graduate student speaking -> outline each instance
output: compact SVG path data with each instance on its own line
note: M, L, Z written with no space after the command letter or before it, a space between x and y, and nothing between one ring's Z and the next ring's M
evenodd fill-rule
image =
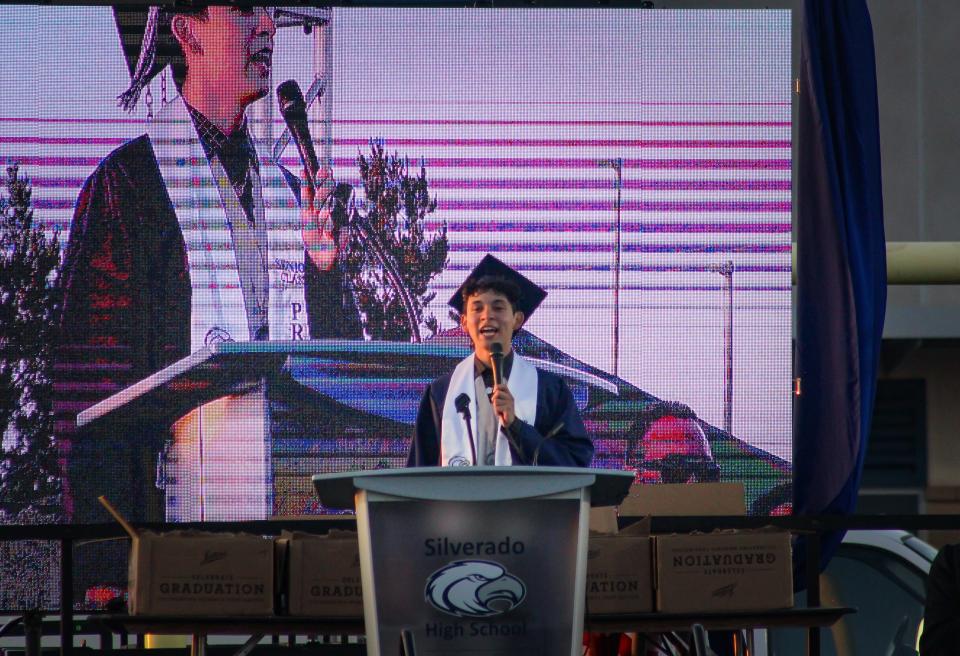
M287 177L277 162L261 156L247 120L247 108L270 94L275 24L266 8L246 6L194 6L190 3L165 8L114 8L123 44L128 24L143 25L139 48L126 53L132 74L130 86L119 98L123 108L133 108L149 82L169 69L178 94L157 106L144 134L123 144L105 158L85 183L77 202L60 279L63 294L60 337L54 365L58 439L68 474L65 483L66 514L76 521L92 521L102 513L95 501L97 494L109 494L131 518L157 520L165 513L158 464L168 435L152 423L136 433L136 439L111 436L86 445L72 441L76 413L202 348L221 342L360 337L359 319L340 261L340 234L333 225L330 201L334 188L330 171L317 189ZM105 467L110 474L91 475Z
M435 380L427 387L420 404L407 466L529 465L589 466L594 449L569 388L559 376L538 369L512 350L512 337L545 298L546 292L520 274L488 254L477 266L449 302L460 313L462 326L472 341L474 351L450 373ZM503 353L502 384L495 384L491 358L498 345Z

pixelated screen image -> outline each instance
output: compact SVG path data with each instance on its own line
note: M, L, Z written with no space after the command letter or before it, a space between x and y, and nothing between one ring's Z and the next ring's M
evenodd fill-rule
M30 183L32 215L49 239L57 233L58 330L51 349L53 438L46 441L60 486L54 513L61 522L108 522L95 498L106 493L132 520L173 522L295 516L322 512L309 480L320 472L405 466L417 409L426 384L468 356L472 347L446 302L483 255L490 253L544 288L549 295L515 338L516 352L567 382L596 447L592 466L635 470L641 482L744 481L750 513L789 513L791 473L791 191L792 69L790 10L405 9L383 8L285 9L210 7L199 13L96 7L0 7L0 161ZM297 113L301 100L276 88L290 79L298 83L319 168L306 171L283 115ZM3 448L20 448L21 436L8 426Z

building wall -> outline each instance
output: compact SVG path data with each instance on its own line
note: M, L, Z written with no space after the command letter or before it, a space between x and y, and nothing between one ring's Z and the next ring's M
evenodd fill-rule
M883 174L885 227L887 241L960 241L960 68L960 39L956 28L960 23L960 4L954 0L868 1L874 29L877 64ZM890 286L884 337L917 340L882 375L893 378L922 378L926 380L927 434L927 468L926 511L960 513L960 345L953 340L960 337L960 286Z
M888 241L960 241L960 223L957 219L960 206L960 111L960 71L956 66L960 53L957 27L960 23L960 4L952 0L916 0L908 1L868 0L875 36L880 117L886 237ZM960 286L901 286L889 288L885 337L960 337Z

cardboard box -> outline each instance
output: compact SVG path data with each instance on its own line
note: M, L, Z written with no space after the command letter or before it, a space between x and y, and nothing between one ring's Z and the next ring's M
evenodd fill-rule
M244 615L271 615L273 611L274 579L273 575L274 547L272 540L252 535L179 531L161 534L144 531L133 537L129 565L129 609L131 615L231 616Z
M707 516L746 515L744 487L742 483L727 483L658 484L652 485L634 484L619 508L619 515L625 517L648 516Z
M288 613L293 616L338 617L363 617L362 589L358 540L355 532L334 530L325 535L285 532L282 537L287 541L287 576Z
M657 609L662 612L714 612L779 609L793 607L792 568L790 534L782 531L731 531L705 534L655 536L655 576Z
M606 535L616 534L618 531L618 521L617 508L613 506L605 507L591 507L589 517L589 530L592 535L594 533Z
M621 614L651 612L653 607L652 548L648 522L639 522L621 532L616 532L616 519L613 515L613 530L600 533L590 533L588 545L586 587L586 611L592 614ZM610 526L610 519L599 514L591 514L591 526Z

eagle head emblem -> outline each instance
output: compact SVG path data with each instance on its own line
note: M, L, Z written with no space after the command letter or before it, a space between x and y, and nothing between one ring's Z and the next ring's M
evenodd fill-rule
M426 601L439 611L459 617L480 618L503 614L519 606L526 596L526 590L522 581L506 572L505 568L494 562L478 560L452 562L432 574L428 580L425 590Z

